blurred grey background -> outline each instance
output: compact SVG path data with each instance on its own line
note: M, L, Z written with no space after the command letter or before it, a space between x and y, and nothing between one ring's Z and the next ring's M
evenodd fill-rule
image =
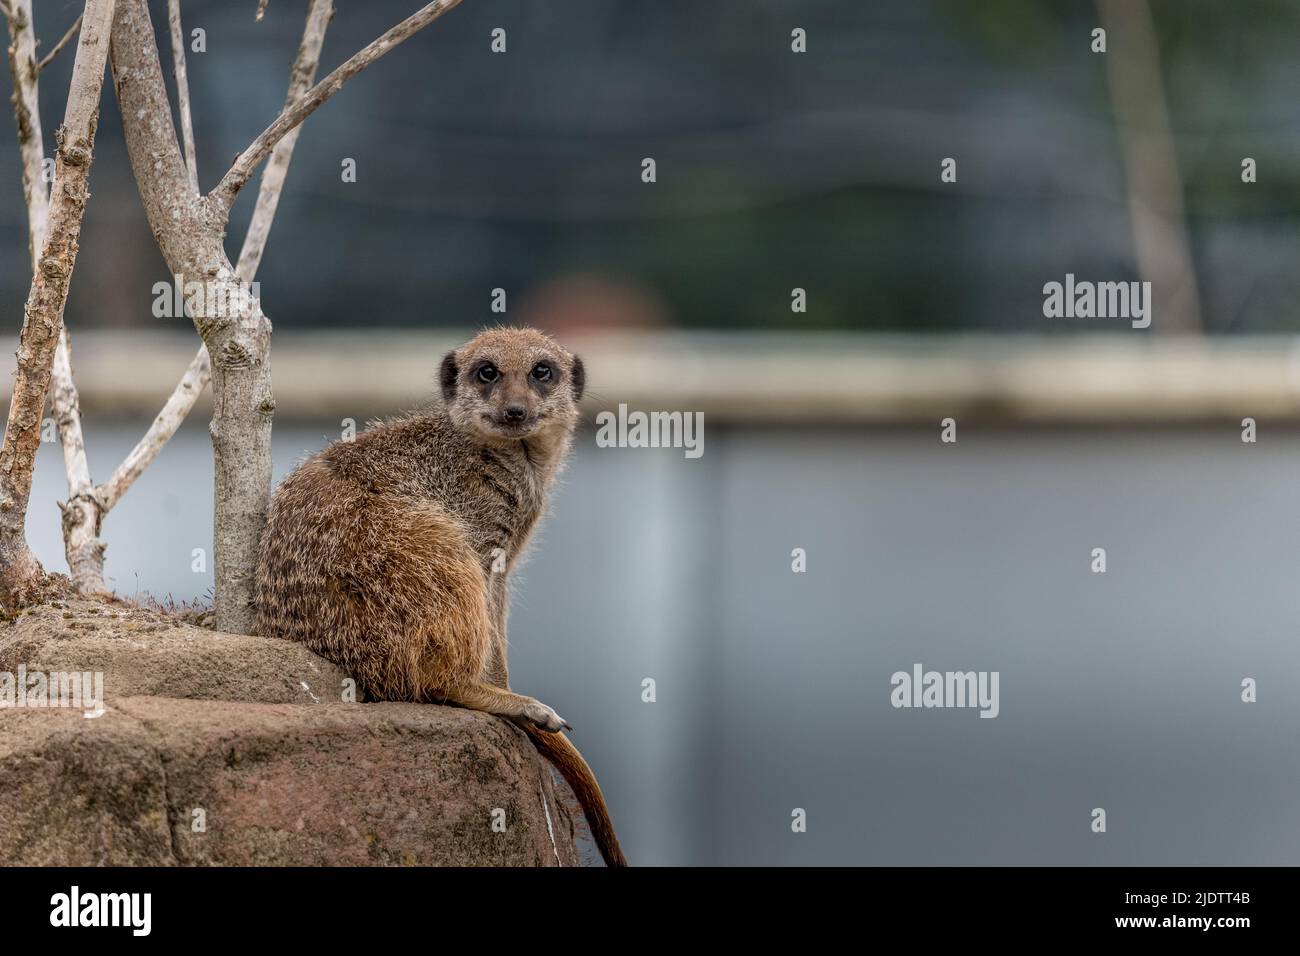
M936 428L708 427L704 456L688 462L676 449L599 449L588 428L521 577L511 616L512 684L560 708L602 782L631 860L644 864L1081 864L1294 865L1300 857L1294 799L1300 782L1297 522L1300 431L1291 428L1251 447L1231 428L969 429L955 445L940 445ZM110 584L124 595L203 596L212 576L191 572L191 549L210 546L211 466L206 431L198 421L186 426L105 523ZM937 670L999 670L1001 715L981 720L975 710L896 710L889 705L890 675L918 663ZM53 500L63 494L57 445L42 446L28 531L47 567L63 567ZM277 481L300 456L339 434L331 421L283 423L276 430ZM115 425L93 432L96 461L115 461L138 436ZM1092 808L1107 808L1109 833L1090 833ZM1092 548L1107 548L1108 573L1090 573ZM1243 677L1259 681L1259 702L1240 702ZM791 810L807 810L808 832L791 833ZM807 573L792 574L790 551L807 550ZM655 679L657 702L642 703L641 681Z
M511 623L513 684L564 712L605 789L630 858L641 864L1295 864L1300 861L1297 544L1300 400L1298 284L1300 7L1274 1L1132 0L1109 35L1113 51L1154 67L1158 88L1114 74L1088 44L1102 13L1092 2L748 2L468 1L360 76L305 124L258 280L276 330L276 479L343 428L429 400L440 353L479 326L503 319L547 326L589 356L592 397L575 456L520 580ZM144 221L108 90L69 314L93 477L104 480L140 435L198 343L190 329L151 315L152 284L169 278ZM252 3L185 2L186 27L206 29L208 53L188 55L201 183L208 187L278 111L306 3L274 0L260 25ZM211 549L211 455L201 407L104 523L109 581L122 595L204 600L212 575L191 571L193 548ZM1041 286L1070 272L1096 280L1152 279L1158 299L1154 325L1044 319ZM1000 670L1001 714L891 708L889 676L918 662L937 670ZM596 448L590 414L618 406L704 412L706 450ZM16 148L9 122L0 126L0 311L16 333L29 280ZM40 451L28 535L47 568L64 568L55 501L67 495L57 446ZM322 65L330 68L419 4L339 0ZM41 79L47 133L60 112L71 60L65 53ZM76 3L37 2L37 24L47 49L76 14ZM229 230L236 251L253 201L243 198ZM1159 242L1135 241L1140 217L1155 216ZM958 420L958 443L939 442L940 419ZM507 28L508 53L489 53L492 28ZM940 183L939 162L958 158L958 182ZM1258 419L1259 443L1241 442L1242 417ZM1244 677L1259 680L1259 703L1240 702ZM1090 573L1092 548L1107 548L1107 574ZM1092 808L1107 809L1108 833L1090 833ZM504 318L488 308L495 287L510 295ZM639 180L645 156L657 158L658 183ZM1152 45L1131 53L1148 10ZM791 312L791 288L808 290L808 311ZM1258 160L1258 183L1240 181L1245 156ZM791 53L793 28L807 30L808 53ZM340 182L342 159L357 159L357 182ZM807 549L808 572L791 573L794 547ZM807 810L807 833L791 832L792 809ZM642 702L643 679L656 681L657 702Z
M505 287L517 307L576 277L596 277L635 301L593 317L605 323L660 320L692 327L769 327L907 330L1041 329L1041 284L1066 272L1114 280L1138 278L1127 204L1130 191L1106 59L1088 48L1100 14L1092 0L970 0L854 3L847 0L566 0L561 4L468 0L356 79L305 124L260 275L266 310L278 327L462 326L490 320L489 291ZM1296 331L1300 242L1300 135L1294 91L1300 83L1300 7L1285 0L1151 0L1161 76L1208 332ZM255 3L186 0L185 26L206 30L207 52L188 55L201 186L208 189L280 109L306 3L274 0L263 23L254 21ZM140 210L109 89L96 151L93 214L87 219L69 321L73 327L172 328L175 320L151 318L152 283L169 278ZM322 74L419 6L416 0L339 0L322 58ZM12 122L0 123L0 184L11 184L0 212L0 248L15 265L0 274L0 303L23 301L25 230ZM41 77L47 135L59 118L73 59L62 54ZM80 9L73 0L39 0L35 20L47 50ZM239 203L228 231L236 248L253 205L251 194ZM168 72L165 2L151 4ZM939 162L949 156L960 162L957 184L940 183ZM789 289L810 289L807 313L790 312ZM1258 183L1242 184L1239 163L1247 155L1258 162ZM658 183L640 182L642 158L657 159ZM490 53L490 31L507 29L507 53ZM791 53L793 28L807 30L807 54ZM341 183L342 159L356 159L357 182Z

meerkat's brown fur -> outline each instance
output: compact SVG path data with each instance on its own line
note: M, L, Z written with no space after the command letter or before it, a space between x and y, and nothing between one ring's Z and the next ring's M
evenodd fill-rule
M589 767L561 730L568 725L547 704L509 691L507 659L508 579L546 505L548 493L568 453L586 377L581 360L536 329L489 329L444 358L440 371L444 404L433 412L377 425L350 441L336 442L302 464L280 486L273 501L257 575L257 633L299 641L351 672L367 693L380 699L454 704L502 716L517 723L574 788L607 864L626 865L601 792Z

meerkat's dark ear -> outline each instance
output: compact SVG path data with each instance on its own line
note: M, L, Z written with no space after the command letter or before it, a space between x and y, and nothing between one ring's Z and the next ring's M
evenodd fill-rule
M447 353L442 361L440 371L440 383L443 396L445 401L450 402L455 396L458 373L458 368L455 351Z
M581 358L574 354L572 365L571 374L573 395L575 402L580 401L585 390L585 368Z

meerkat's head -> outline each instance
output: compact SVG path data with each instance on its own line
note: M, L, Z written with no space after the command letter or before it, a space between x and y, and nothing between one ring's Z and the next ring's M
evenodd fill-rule
M448 413L457 427L487 439L518 440L559 429L566 432L573 428L578 418L578 404L585 386L585 371L581 360L542 332L528 328L499 328L486 331L444 357L441 368L441 386Z

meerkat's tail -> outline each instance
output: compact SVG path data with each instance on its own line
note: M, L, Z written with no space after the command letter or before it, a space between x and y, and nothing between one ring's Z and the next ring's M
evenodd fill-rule
M625 867L629 865L621 849L611 818L595 776L575 746L561 733L548 733L520 720L517 724L528 734L541 754L555 766L574 791L583 810L598 848L608 867Z

